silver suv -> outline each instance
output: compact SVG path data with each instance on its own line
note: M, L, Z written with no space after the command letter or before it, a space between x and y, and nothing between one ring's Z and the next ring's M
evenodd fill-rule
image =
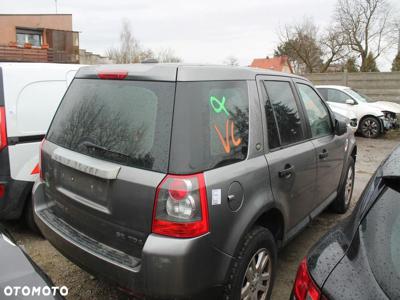
M354 136L343 120L337 120L309 81L300 77L257 69L208 66L137 64L135 65L97 66L81 68L64 96L41 148L41 175L33 190L35 220L45 237L62 253L78 265L99 277L104 277L139 296L166 299L192 298L265 299L270 297L276 271L277 251L330 204L336 212L344 213L349 206L352 193L356 148Z

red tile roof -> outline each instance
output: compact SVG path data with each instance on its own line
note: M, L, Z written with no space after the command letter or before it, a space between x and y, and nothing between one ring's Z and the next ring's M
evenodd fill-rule
M254 59L250 66L259 68L268 69L276 71L282 71L285 66L289 68L291 74L293 71L287 56L276 56L278 57L268 58L258 58Z

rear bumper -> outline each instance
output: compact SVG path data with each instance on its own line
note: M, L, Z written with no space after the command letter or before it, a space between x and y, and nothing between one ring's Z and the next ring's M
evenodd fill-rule
M25 205L28 196L32 187L33 183L31 182L15 180L8 176L0 176L0 185L2 185L5 190L5 193L3 197L0 197L0 220L5 220L18 219L21 215Z
M63 255L84 269L98 277L102 277L122 287L147 297L167 299L171 298L178 299L182 298L203 299L220 299L223 283L232 258L212 246L208 235L192 239L177 239L151 234L147 238L143 248L141 257L136 258L99 243L84 235L51 213L51 209L45 201L43 183L36 183L33 193L34 207L34 215L36 223L44 235L54 247L58 249Z
M17 219L21 216L26 200L32 188L33 182L15 180L11 178L10 171L9 154L8 147L7 147L0 151L0 187L2 191L0 195L0 220L4 220Z

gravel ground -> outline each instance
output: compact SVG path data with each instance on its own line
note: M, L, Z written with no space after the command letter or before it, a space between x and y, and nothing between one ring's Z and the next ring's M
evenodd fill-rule
M325 232L351 212L363 189L376 168L380 163L400 141L400 132L392 132L384 137L374 140L357 138L358 148L358 157L356 165L356 178L352 204L348 213L344 215L338 215L328 212L324 212L318 217L299 235L282 250L279 255L278 272L273 293L272 300L289 299L291 289L298 265L309 249ZM99 280L90 275L66 259L45 240L31 233L22 225L17 222L9 222L5 224L14 235L18 242L41 268L47 273L57 286L66 286L70 289L67 299L129 299L129 297L104 281Z

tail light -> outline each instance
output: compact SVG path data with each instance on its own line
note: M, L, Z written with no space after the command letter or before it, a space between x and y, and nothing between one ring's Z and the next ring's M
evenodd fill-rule
M117 70L110 70L108 71L100 71L97 75L99 79L114 80L121 80L125 79L128 75L128 73L127 71Z
M42 180L46 179L44 178L43 167L43 152L42 147L43 149L43 144L45 143L45 139L44 138L41 142L40 146L39 159L39 165L40 179Z
M34 168L31 173L31 175L38 174L40 174L40 179L44 180L44 178L42 170L42 150L43 144L45 140L46 139L43 139L40 144L39 155L39 161L37 165Z
M6 186L4 184L0 184L0 199L4 197L5 195L6 190Z
M0 151L4 149L7 145L7 141L6 124L5 111L5 107L0 107Z
M167 175L157 188L153 215L152 232L162 235L183 238L189 238L203 235L209 231L208 211L207 196L204 178L203 174L195 174L193 175L183 176Z
M309 273L308 270L306 258L302 260L298 269L294 285L294 299L299 300L326 300L326 297L322 295L320 290L314 282Z

